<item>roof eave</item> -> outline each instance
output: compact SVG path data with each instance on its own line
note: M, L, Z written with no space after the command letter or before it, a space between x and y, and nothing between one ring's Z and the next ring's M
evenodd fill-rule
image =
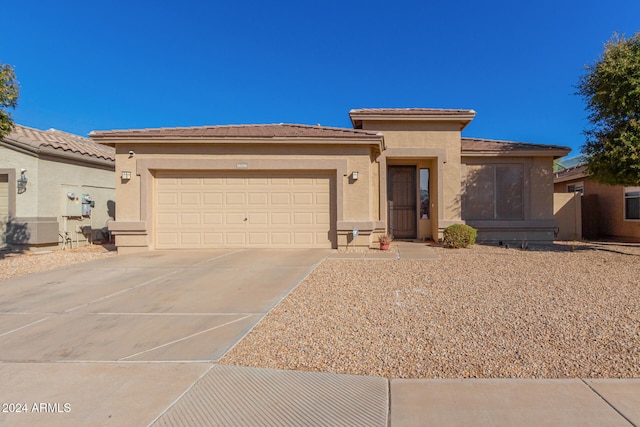
M200 136L177 137L173 136L153 136L145 135L120 137L116 136L102 135L97 133L90 136L94 141L101 144L114 147L118 144L183 144L187 143L200 144L294 144L317 145L328 144L333 145L337 144L342 145L376 145L383 149L383 140L382 135L378 136L364 136L340 138L315 137L233 137L228 136L222 137Z
M493 157L497 156L504 157L547 157L551 156L555 159L565 156L570 150L568 149L539 149L517 150L462 150L460 155L468 157Z
M393 113L387 112L383 113L375 112L362 112L353 110L349 113L353 129L362 129L362 125L363 121L400 121L423 122L460 122L462 130L468 126L475 117L476 111L470 110L461 112L441 113L437 114L431 113Z

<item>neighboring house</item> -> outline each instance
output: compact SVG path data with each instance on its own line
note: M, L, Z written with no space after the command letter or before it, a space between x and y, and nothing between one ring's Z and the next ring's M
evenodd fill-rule
M98 144L86 138L53 129L43 131L16 124L12 132L0 140L0 246L5 245L28 247L58 246L62 243L73 245L85 243L94 239L104 237L101 231L106 232L109 220L115 219L115 152L113 148Z
M582 203L581 210L582 236L589 239L604 238L616 238L626 240L640 240L640 187L634 187L612 186L598 183L590 177L584 164L578 164L556 173L554 181L554 193L570 193L577 192L581 194Z
M553 240L556 225L553 216L553 160L570 152L567 147L465 138L460 133L475 117L474 110L410 109L357 109L349 112L354 129L289 124L216 126L102 131L90 133L93 140L116 148L117 221L109 224L121 252L155 249L238 247L310 247L335 248L375 246L380 233L390 232L397 239L438 239L448 225L465 222L479 229L479 240L548 242Z

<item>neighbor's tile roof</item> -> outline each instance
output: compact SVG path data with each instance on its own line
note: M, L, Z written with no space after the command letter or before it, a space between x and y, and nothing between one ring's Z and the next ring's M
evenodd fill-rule
M587 169L587 164L579 164L574 166L564 169L555 173L554 178L555 182L560 182L567 181L573 179L589 176Z
M5 136L6 140L18 142L28 146L34 149L39 149L47 147L57 151L82 155L111 161L115 161L115 152L114 148L105 146L97 143L87 138L54 129L44 131L17 124L15 124L12 132Z
M375 132L341 128L295 124L253 124L251 125L228 125L189 127L157 128L102 131L91 132L90 137L96 140L116 138L138 138L160 137L189 138L249 138L253 137L262 138L361 138L382 137L379 133Z
M473 152L500 152L523 151L529 151L533 150L538 151L554 151L563 150L570 151L569 147L560 146L554 145L538 144L519 142L496 140L473 138L463 138L461 140L461 147L462 151Z

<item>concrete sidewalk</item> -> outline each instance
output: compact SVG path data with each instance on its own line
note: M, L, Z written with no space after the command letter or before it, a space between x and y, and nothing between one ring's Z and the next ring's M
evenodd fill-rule
M394 241L392 244L392 250L386 251L373 250L360 252L336 252L327 257L330 259L353 259L376 260L436 260L440 258L431 247L428 243L417 241Z
M388 380L384 378L216 365L204 376L175 404L153 422L153 426L213 425L228 426L393 426L537 426L541 425L576 426L637 426L640 422L640 379L621 380L535 379Z
M16 426L149 426L392 426L640 426L640 379L589 379L448 379L438 380L392 379L377 377L228 366L201 362L59 362L54 363L0 363L0 373L6 393L1 393L0 424Z
M11 391L0 399L7 408L0 408L0 424L16 426L276 426L525 426L640 426L640 379L615 380L611 379L593 380L571 379L546 380L524 379L455 379L433 380L395 379L350 375L229 366L198 362L183 363L153 362L59 362L55 363L0 363L0 376Z

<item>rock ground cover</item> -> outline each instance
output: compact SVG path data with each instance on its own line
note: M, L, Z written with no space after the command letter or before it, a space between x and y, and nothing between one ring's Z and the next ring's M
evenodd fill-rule
M574 243L531 248L527 250L476 245L469 249L453 250L435 247L440 259L435 261L355 260L326 260L224 357L221 363L234 365L382 376L392 378L621 378L640 377L640 245Z
M115 249L113 245L87 245L71 249L65 250L58 249L49 251L33 252L35 251L18 252L0 251L0 281L14 277L45 271L70 265L102 258L116 254Z

